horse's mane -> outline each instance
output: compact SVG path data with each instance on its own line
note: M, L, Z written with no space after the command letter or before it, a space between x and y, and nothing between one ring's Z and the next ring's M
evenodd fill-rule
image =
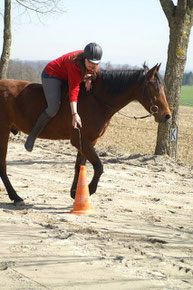
M102 80L103 84L107 86L105 87L108 87L109 93L114 94L120 93L125 91L129 86L135 83L137 82L135 81L141 82L144 78L144 69L129 69L127 70L103 70L99 71L98 76L98 78Z
M107 88L108 86L109 93L114 94L121 93L125 91L129 86L134 84L137 82L138 84L144 81L145 76L149 68L144 63L143 68L136 69L118 70L101 70L98 72L98 76L97 78L102 80L102 81ZM156 73L155 76L156 83L158 90L161 84L163 85L163 81L159 73Z

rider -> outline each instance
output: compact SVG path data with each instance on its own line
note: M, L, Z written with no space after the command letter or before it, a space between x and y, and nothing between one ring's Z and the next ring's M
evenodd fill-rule
M77 102L79 91L79 86L82 81L85 82L85 87L87 91L91 89L91 84L90 75L94 78L96 77L98 69L98 65L102 57L102 49L99 44L94 43L90 43L82 50L68 53L48 63L44 69L42 73L42 83L45 96L47 103L47 108L41 113L36 122L35 125L27 138L25 145L24 145L27 151L32 152L35 140L41 132L51 119L55 116L59 109L61 102L61 88L63 80L65 80L68 82L69 90L69 98L72 116L72 126L77 129L77 125L82 126L80 117L77 111Z

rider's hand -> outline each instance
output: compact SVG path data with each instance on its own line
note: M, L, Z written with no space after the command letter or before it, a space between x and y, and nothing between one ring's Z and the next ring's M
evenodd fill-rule
M82 126L81 119L78 113L74 113L72 117L73 117L72 120L72 125L76 130L77 126L83 127Z
M87 79L85 82L85 86L87 92L88 91L92 88L91 79Z

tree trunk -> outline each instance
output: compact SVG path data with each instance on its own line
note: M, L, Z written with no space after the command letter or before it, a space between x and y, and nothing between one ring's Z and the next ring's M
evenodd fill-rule
M170 29L170 34L168 50L168 56L166 68L165 76L164 80L166 85L166 93L172 116L171 120L163 124L159 124L158 128L157 141L155 152L158 155L167 154L173 158L177 157L178 118L178 113L180 96L180 92L186 60L189 38L191 30L193 17L193 0L178 0L177 6L174 5L172 0L160 0L161 5L168 20Z
M1 57L0 62L0 79L8 77L7 76L7 71L9 62L11 45L11 0L4 0L4 6L5 4L4 11L4 35L3 48Z

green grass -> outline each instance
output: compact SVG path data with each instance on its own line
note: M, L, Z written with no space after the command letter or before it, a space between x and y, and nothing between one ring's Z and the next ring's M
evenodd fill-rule
M183 86L182 85L181 90L180 105L191 106L193 106L193 86Z

